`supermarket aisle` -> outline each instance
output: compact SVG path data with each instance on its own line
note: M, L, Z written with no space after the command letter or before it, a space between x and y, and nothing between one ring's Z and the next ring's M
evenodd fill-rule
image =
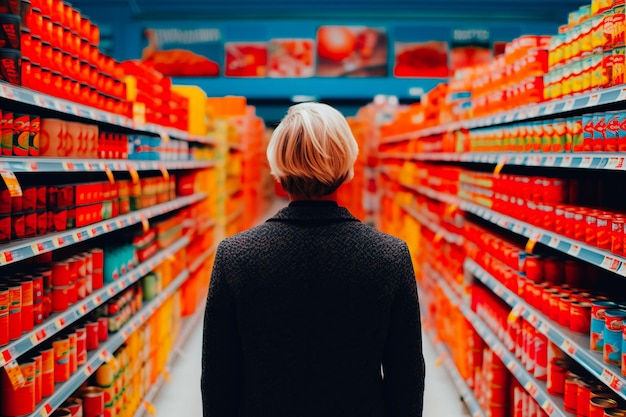
M157 413L157 417L174 417L185 416L198 417L202 416L201 398L199 385L201 372L202 322L201 317L197 325L182 348L170 374L170 382L165 384L160 390L153 404ZM424 335L424 353L426 364L426 385L423 417L439 417L443 416L452 417L468 415L459 396L444 367L436 365L437 355L428 338ZM266 218L271 216L281 208L287 204L287 200L277 199L267 212Z

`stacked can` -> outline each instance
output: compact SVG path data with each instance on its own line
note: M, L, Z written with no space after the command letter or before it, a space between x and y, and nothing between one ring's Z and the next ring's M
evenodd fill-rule
M21 54L16 56L16 60L22 57L21 71L17 71L23 85L52 95L120 114L128 115L130 107L126 99L126 86L122 68L116 61L99 51L99 28L72 6L60 0L48 1L37 0L32 2L32 6L23 12L23 17L20 43L19 19L4 19L17 27L18 52L21 47Z
M8 2L4 3L0 10L0 80L16 85L21 85L22 82L21 77L22 55L20 51L20 28L22 25L22 13L28 13L28 8L24 7L23 11L19 0L14 2Z
M0 113L2 123L1 128L1 139L0 143L3 156L38 156L40 153L40 116L38 115L23 113L14 113L12 110L2 109Z

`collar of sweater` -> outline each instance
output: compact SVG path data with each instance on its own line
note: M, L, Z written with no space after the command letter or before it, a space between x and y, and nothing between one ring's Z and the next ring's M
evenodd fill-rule
M360 222L345 207L341 207L333 202L326 202L310 201L312 202L297 201L282 209L274 216L267 220L269 222L306 223L322 224L331 223L355 221Z

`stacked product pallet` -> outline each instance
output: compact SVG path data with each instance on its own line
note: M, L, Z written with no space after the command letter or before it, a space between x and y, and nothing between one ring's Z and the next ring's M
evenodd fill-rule
M453 79L430 92L422 103L397 109L392 121L379 129L379 188L381 196L380 228L406 238L413 255L424 308L425 325L473 416L626 416L626 303L625 200L618 190L624 179L623 141L626 137L621 125L626 96L623 85L623 1L610 6L596 1L571 13L569 20L554 36L522 36L507 45L506 52L487 65L458 72Z

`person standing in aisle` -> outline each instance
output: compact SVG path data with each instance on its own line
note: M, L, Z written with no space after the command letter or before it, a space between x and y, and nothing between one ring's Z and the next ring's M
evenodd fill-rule
M422 415L425 370L418 298L412 261L406 243L360 222L336 202L336 189L352 178L358 147L345 118L333 107L320 103L301 103L291 107L274 132L267 149L267 156L272 173L289 195L291 202L263 224L225 239L219 244L213 268L204 319L201 387L204 417L418 417Z

